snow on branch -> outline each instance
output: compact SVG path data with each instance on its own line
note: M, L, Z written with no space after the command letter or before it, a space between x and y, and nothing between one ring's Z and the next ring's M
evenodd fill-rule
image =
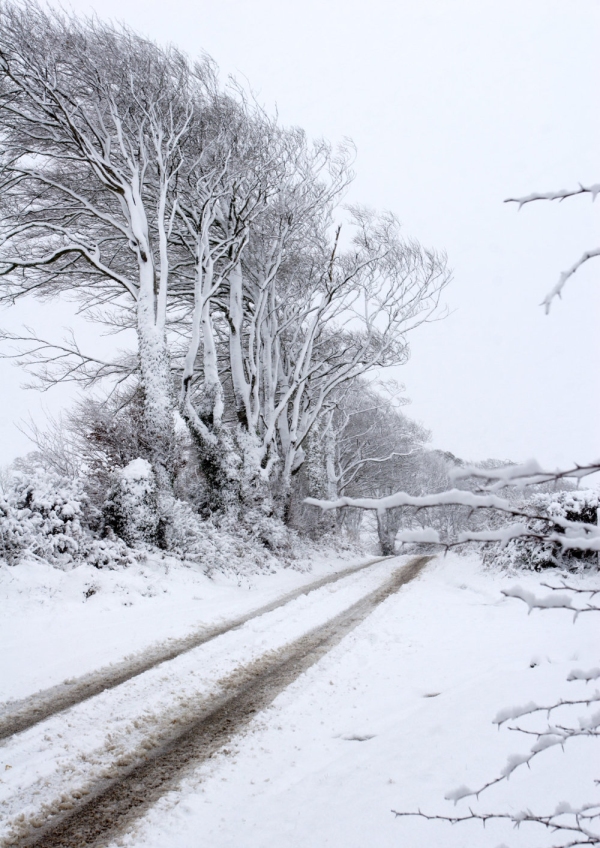
M558 746L564 749L565 744L575 738L600 736L600 711L579 720L577 727L561 724L548 725L542 730L528 730L518 725L512 726L508 729L536 738L527 753L509 755L506 763L497 777L489 781L474 791L464 785L446 794L444 799L456 802L466 797L477 797L487 789L509 778L514 771L525 764L529 768L533 759L548 749ZM585 699L561 700L548 706L541 706L531 703L524 706L501 710L493 720L499 727L507 721L536 713L545 713L549 715L555 710L583 705L589 707L600 702L600 692L596 692Z
M541 193L534 193L518 198L508 198L503 202L508 203L513 202L519 204L519 209L525 204L539 200L550 201L557 200L561 202L566 198L584 194L591 194L592 202L600 191L600 182L586 187L580 183L578 189ZM568 269L560 274L558 282L546 296L542 303L547 314L555 297L561 297L562 289L569 278L573 276L580 267L591 259L600 256L600 247L587 252Z
M524 205L531 202L541 200L551 201L556 200L560 202L567 198L587 193L591 194L593 202L600 191L600 183L595 184L588 186L584 186L580 183L578 189L566 190L565 189L553 192L541 193L534 193L518 198L509 198L504 201L506 203L518 203L520 208Z
M600 248L584 252L582 257L578 260L568 269L560 274L559 280L550 292L547 294L542 303L547 314L549 312L552 301L556 296L561 297L562 289L569 278L574 275L577 270L590 259L600 256Z
M600 833L591 830L590 826L597 824L600 817L600 805L584 805L575 809L565 802L558 804L554 812L550 814L537 814L528 809L514 813L477 813L472 810L467 814L460 816L429 815L420 811L414 812L401 812L391 810L396 817L416 816L428 820L444 821L453 824L466 821L480 821L484 826L488 821L499 820L509 821L517 828L527 822L538 825L554 833L571 839L567 842L561 841L560 848L572 848L585 845L590 846L600 844ZM508 848L504 844L497 848ZM555 848L559 847L555 842Z
M513 523L494 529L461 531L455 538L441 539L435 529L429 527L417 532L410 530L402 533L397 537L404 542L439 543L448 548L470 542L499 542L502 549L514 540L531 539L546 544L558 544L563 551L575 550L591 552L600 550L600 532L598 526L584 521L572 521L559 513L543 514L535 510L512 504L494 494L479 494L466 490L453 489L436 494L423 496L413 496L403 492L380 498L358 498L343 496L333 500L306 498L305 503L320 508L324 511L349 507L374 511L380 516L391 510L407 506L419 510L430 507L462 506L471 510L488 509L519 519ZM501 476L500 483L504 485L510 469L498 469L507 476ZM485 475L497 473L485 470ZM526 470L529 474L533 468L529 466Z
M468 814L462 816L428 815L421 812L403 812L391 811L397 816L418 816L426 819L446 821L453 824L468 820L480 820L483 824L492 819L505 819L513 822L516 827L525 821L545 826L556 833L577 835L574 841L560 844L562 848L566 845L591 845L600 844L600 833L591 830L590 826L600 819L600 805L586 805L576 808L562 801L551 815L540 815L527 810L516 813L476 813L470 808ZM509 779L513 772L522 766L530 767L535 757L552 748L562 747L573 738L600 736L600 711L580 720L577 727L557 723L540 730L531 730L518 726L513 726L508 729L534 737L534 742L526 753L510 755L498 776L475 790L463 785L445 794L445 799L456 803L468 797L479 799L480 794L496 784ZM501 710L493 720L499 728L505 722L538 713L546 713L548 717L557 710L584 705L588 707L600 701L600 691L586 698L560 701L546 706L539 705L534 702Z
M549 716L551 712L561 707L583 705L587 706L600 701L600 694L597 690L593 695L585 699L567 700L563 699L553 704L546 706L541 706L533 702L530 702L523 706L501 709L494 719L493 723L500 726L507 721L515 719L538 712L546 713ZM571 672L567 680L582 679L573 677Z
M399 492L383 498L363 498L341 497L333 501L321 500L313 498L305 498L305 503L319 507L325 511L345 507L353 507L381 512L403 506L411 506L419 508L448 505L459 505L474 508L492 508L511 513L515 512L507 501L494 495L478 495L468 491L453 489L439 494L423 496L412 496L404 492Z
M574 612L576 619L579 614L585 612L600 612L600 607L589 603L584 606L573 606L573 600L568 594L558 591L562 588L569 589L566 585L562 587L551 586L543 583L555 593L544 597L539 597L517 585L506 590L502 590L502 594L509 598L515 598L522 601L527 604L530 613L533 609L563 609ZM589 592L592 596L596 594L596 590L580 590L583 592ZM591 677L588 679L596 679Z
M571 468L562 470L549 471L542 469L538 462L533 459L519 465L510 465L492 469L469 465L458 468L451 469L448 474L452 480L457 480L473 478L485 481L483 488L487 491L496 491L511 486L522 488L543 483L554 482L565 479L580 479L600 471L600 458L584 466L576 464Z
M600 691L596 690L593 694L570 699L561 699L551 704L541 704L531 701L523 705L512 706L499 711L492 722L500 728L504 723L544 713L549 723L539 728L514 724L507 729L534 738L528 750L523 753L510 755L497 776L475 790L463 784L445 795L445 799L456 803L468 797L478 799L481 794L491 787L510 778L513 772L525 765L530 768L533 760L546 751L559 747L564 750L566 744L576 738L600 738L600 710L591 711L600 701ZM517 827L526 822L539 825L567 839L552 848L600 844L600 804L590 804L574 807L563 801L558 804L552 814L537 814L528 809L519 812L479 813L470 808L468 814L455 816L437 814L431 815L421 812L405 812L391 811L397 816L416 816L429 820L439 820L454 824L470 820L480 820L484 826L488 820L501 819L510 821ZM566 593L571 587L564 582L561 586L543 584L553 592L550 596L540 599L518 586L503 592L507 597L514 597L524 601L532 608L565 608L571 610L600 612L600 607L574 608L572 598ZM566 680L586 683L600 678L600 669L596 668L587 671L573 670ZM574 587L574 595L594 597L600 591L594 588ZM574 708L587 707L589 713L575 720ZM573 723L567 723L570 715Z

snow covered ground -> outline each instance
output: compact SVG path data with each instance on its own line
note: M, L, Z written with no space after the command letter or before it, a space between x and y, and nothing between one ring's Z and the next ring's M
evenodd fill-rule
M495 848L500 844L521 848L554 844L551 837L526 824L517 832L502 825L469 823L457 826L393 816L391 809L454 814L468 809L553 811L558 801L585 802L597 797L597 739L547 751L479 798L452 804L443 795L462 784L477 788L499 774L509 755L528 750L528 740L491 724L499 709L529 702L550 703L562 696L578 697L594 691L594 683L564 682L571 669L598 666L599 624L595 615L574 618L566 611L528 612L524 603L503 597L501 590L517 583L534 592L549 575L510 576L482 570L477 556L435 558L418 578L384 601L363 623L283 692L226 749L191 772L116 844L148 848L321 848L430 848ZM4 600L2 673L3 698L18 697L120 658L157 640L184 634L201 622L221 620L262 605L300 584L348 563L320 564L312 574L287 571L253 578L252 588L209 580L188 570L148 565L150 576L96 572L97 592L84 600L87 575L12 574L10 583L2 583ZM211 693L224 674L335 615L386 577L399 560L385 562L298 600L5 742L0 752L1 790L9 817L32 812L81 783L103 773L159 726L161 716L193 707L194 697Z
M146 562L118 571L100 570L84 564L67 573L41 561L28 562L17 568L0 564L0 645L0 703L25 697L39 690L119 661L156 643L185 636L196 629L220 624L259 607L319 578L368 559L352 551L336 552L332 550L269 574L251 574L244 580L214 572L209 578L203 569L171 558L149 557Z

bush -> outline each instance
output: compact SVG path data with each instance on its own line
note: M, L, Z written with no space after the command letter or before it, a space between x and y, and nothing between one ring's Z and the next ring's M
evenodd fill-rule
M112 471L109 496L105 501L100 522L85 490L89 481L82 478L73 479L45 469L31 461L10 472L3 481L4 492L0 496L0 558L12 566L32 557L41 558L60 568L69 568L84 562L100 569L114 569L126 567L143 558L148 550L157 545L175 556L201 565L209 575L217 571L239 574L272 568L276 561L274 555L289 557L295 535L272 512L272 506L267 503L241 510L239 515L224 514L220 519L203 520L190 502L157 492L155 477L149 462L138 457L124 467Z
M109 534L106 538L100 539L90 538L85 554L85 562L99 569L105 569L114 570L132 565L140 560L143 555L127 546L124 541Z
M10 563L15 563L27 554L46 559L54 564L65 565L78 559L87 546L87 534L82 524L84 495L79 482L66 479L55 474L39 471L31 475L16 474L10 478L5 495L0 503L0 555Z
M554 534L569 533L562 525L555 523L557 519L588 524L597 524L598 509L600 502L600 493L592 490L576 490L549 493L537 493L519 505L524 509L541 517L529 519L527 526L543 538L531 538L513 539L503 548L499 550L496 544L487 546L483 553L483 559L486 564L492 564L507 568L522 568L539 571L547 568L558 567L572 569L588 564L597 564L598 552L573 549L564 550L559 542L550 538Z
M156 544L159 538L159 519L155 476L150 464L146 459L138 458L128 463L124 468L116 469L113 473L113 482L104 509L105 528L111 530L130 546Z

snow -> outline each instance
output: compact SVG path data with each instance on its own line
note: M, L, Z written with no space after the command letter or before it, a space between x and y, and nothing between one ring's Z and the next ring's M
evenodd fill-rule
M283 693L237 742L182 782L181 790L167 795L121 843L138 848L196 848L199 837L212 848L303 848L308 845L341 848L422 848L438 844L448 848L495 848L503 839L510 847L550 844L528 824L516 832L511 827L489 823L485 830L475 823L455 827L416 819L395 819L390 810L423 810L453 814L455 806L443 796L461 781L478 786L497 775L520 741L514 734L499 733L491 723L499 705L526 694L552 699L560 690L575 651L580 657L597 655L596 631L591 622L573 625L569 615L527 617L526 610L499 594L507 579L480 570L477 562L450 556L435 563L415 582L387 601L343 642ZM536 806L549 811L566 798L571 802L591 799L595 764L584 746L574 751L555 749L541 754L530 770L517 768L510 778L470 805L479 809ZM529 660L536 651L543 661L532 668ZM458 800L457 813L467 812Z
M142 458L138 458L129 462L120 472L120 477L125 480L135 481L151 479L152 474L152 466L148 461Z
M535 702L531 701L526 704L527 705L507 708L504 708L498 712L493 720L494 723L500 725L508 720L517 718L530 713L539 709L538 705Z
M533 593L524 589L517 584L502 591L508 597L517 598L528 605L530 613L534 608L545 609L559 608L563 607L572 608L572 599L568 594L555 592L542 598L538 597Z
M424 528L426 529L406 530L402 530L396 535L397 540L407 543L413 542L430 543L439 543L440 540L438 532L432 528Z
M307 497L305 503L319 507L325 511L346 506L383 511L403 506L424 507L446 505L459 505L475 508L492 508L502 511L511 512L512 508L510 502L494 495L478 495L466 490L453 489L433 495L412 496L404 492L397 492L389 496L378 498L363 498L341 497L332 501Z
M526 765L534 738L524 739L493 724L565 697L582 698L591 695L587 674L576 669L598 666L597 618L556 610L546 615L528 615L526 606L505 594L515 582L514 576L483 569L476 555L437 557L418 578L387 599L368 618L274 700L231 744L183 778L179 788L168 793L117 843L138 848L282 848L365 848L421 848L440 844L447 848L527 848L552 844L551 838L526 822L516 831L506 823L449 825L415 818L395 818L393 810L464 815L470 806L477 811L565 810L593 800L597 755L595 740L573 739L564 747L553 743ZM236 586L222 578L212 581L191 569L176 569L158 561L117 573L82 568L68 574L31 564L31 571L0 583L8 616L0 624L5 650L0 675L6 696L16 697L117 659L148 644L259 607L292 588L343 565L319 562L312 574L285 571L253 578L252 586ZM184 713L217 688L223 676L324 621L383 581L400 560L389 560L294 601L180 657L8 740L2 748L0 793L11 816L19 809L31 814L99 774L109 774L118 758L127 756L148 736L159 733L163 716ZM522 591L535 596L548 577L533 573L519 576ZM511 775L476 798L466 796L503 772ZM96 594L82 601L84 587L94 571L99 587Z
M600 679L600 668L596 667L588 671L584 671L580 669L573 669L569 674L567 680L571 681L574 680L583 680L587 682L593 680Z
M298 560L295 568L283 568L272 574L253 574L244 581L216 572L208 578L204 568L172 558L149 555L146 561L118 571L99 569L83 563L67 573L40 560L31 560L18 567L0 566L0 642L5 648L0 653L0 702L23 698L35 692L124 659L157 643L179 638L206 627L216 626L266 604L287 593L326 575L366 560L362 555L331 552L312 558L310 565L304 560Z

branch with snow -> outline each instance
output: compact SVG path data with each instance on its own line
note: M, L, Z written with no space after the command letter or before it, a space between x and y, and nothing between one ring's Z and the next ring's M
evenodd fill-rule
M548 609L564 609L573 612L575 620L580 613L589 612L600 612L600 606L588 603L584 606L574 606L572 599L568 594L560 591L561 588L571 590L565 583L562 587L551 586L547 584L542 584L553 590L554 594L543 597L538 597L531 592L519 586L515 586L505 590L502 590L502 594L510 598L515 598L520 600L527 604L530 613L533 609L547 610ZM592 596L598 593L598 589L593 589L587 590L579 589L578 593L588 593Z
M513 772L525 765L530 768L533 760L544 752L557 747L563 749L572 739L583 738L591 739L600 737L600 710L592 711L600 702L600 690L589 695L559 700L549 704L539 704L532 701L526 704L505 708L499 711L492 722L499 728L507 722L535 715L545 715L549 723L542 729L513 724L507 729L535 739L527 752L509 756L498 776L476 789L463 785L445 795L445 799L456 803L468 797L478 799L481 794L491 787L510 778ZM518 827L525 822L539 825L569 839L552 848L600 844L600 804L589 804L573 807L569 803L560 802L552 814L539 814L527 809L517 813L479 813L470 808L468 814L455 816L437 814L431 815L421 812L405 812L391 811L397 816L415 816L430 820L444 821L453 824L471 820L481 821L484 826L489 820L506 820ZM542 599L517 586L503 592L504 596L517 598L528 604L529 609L567 609L578 613L586 611L600 612L600 608L590 604L585 607L576 607L567 592L572 588L564 582L560 587L544 583L553 593ZM575 669L568 674L567 681L588 683L600 679L600 668L587 670ZM573 715L573 708L587 707L588 714L578 718L576 723L569 723L555 714ZM573 587L574 596L586 595L592 597L600 592L597 588Z
M524 822L540 826L553 833L568 837L568 841L562 841L560 845L556 844L552 848L575 848L575 846L591 846L600 844L600 830L593 831L590 827L598 825L600 817L600 804L590 804L575 808L565 802L558 804L554 812L549 814L537 814L528 809L514 813L477 813L470 809L469 814L459 816L432 815L421 812L406 812L392 811L396 817L418 817L432 821L444 821L451 824L455 824L467 821L479 821L485 826L488 821L501 820L510 822L518 829ZM504 844L498 848L507 848Z
M470 809L468 814L460 816L430 815L421 812L404 812L392 811L397 816L416 816L431 820L446 821L453 824L470 820L479 820L484 826L488 820L501 819L511 821L516 827L525 822L541 825L555 833L576 834L573 841L561 843L560 848L570 845L591 845L600 844L600 832L590 829L600 818L600 805L590 804L575 808L562 801L550 815L533 813L530 809L515 813L478 813ZM479 799L480 795L492 786L509 779L513 772L525 764L529 769L533 760L542 753L558 746L564 749L565 744L575 738L588 738L600 736L600 712L596 712L583 719L579 719L579 726L570 726L558 722L540 730L530 730L517 725L508 729L536 738L527 753L511 755L497 777L474 790L463 785L445 795L445 799L456 803L468 797ZM493 722L499 727L507 721L538 713L544 713L548 716L557 710L584 705L589 707L600 702L600 691L586 698L564 700L545 706L531 702L525 705L500 710ZM597 672L600 677L600 669L589 673L573 672L568 680L595 679Z
M556 296L561 297L563 288L568 279L573 276L578 269L588 261L593 258L600 257L600 248L596 248L585 252L570 268L560 274L559 280L556 284L545 297L541 304L545 307L546 314L549 312L552 301Z
M539 200L550 201L557 200L561 202L567 198L587 193L591 194L592 202L600 192L600 183L594 184L589 186L585 186L580 183L578 189L565 190L565 189L553 192L541 193L532 193L526 196L515 198L509 198L504 201L506 203L518 203L519 208L528 203Z
M567 479L579 480L600 471L600 458L584 466L575 464L570 468L551 471L543 469L535 459L531 459L524 463L504 466L492 469L469 465L451 469L449 473L450 478L454 480L473 478L483 481L483 490L493 492L511 486L521 489L543 483L556 482Z
M578 189L541 193L534 193L518 198L508 198L503 202L508 203L513 202L518 204L519 208L528 203L536 201L550 201L557 200L561 202L567 198L583 194L590 194L593 202L600 191L600 182L589 186L579 185ZM563 288L568 279L574 275L579 268L591 259L600 256L600 248L588 251L568 269L561 273L557 283L546 296L542 303L547 314L555 297L561 297Z
M519 489L573 476L585 477L600 467L598 463L550 472L543 470L536 461L532 460L522 465L504 466L494 469L469 466L452 470L449 476L459 480L482 481L478 491L456 488L430 495L416 496L401 491L381 498L341 497L330 500L307 498L305 503L327 510L349 507L375 511L380 518L387 512L408 506L417 512L437 507L440 514L452 507L464 508L468 520L477 511L491 511L514 521L481 529L444 526L440 532L431 526L422 528L422 535L415 535L411 529L398 534L399 541L441 544L446 548L469 543L498 543L501 550L508 548L511 556L521 556L530 545L539 565L559 562L563 556L572 557L575 551L589 557L600 550L600 531L596 522L599 499L594 490L575 490L554 495L537 493L521 503L499 496L498 492L512 485ZM430 514L426 520L433 523L435 519Z
M472 510L491 509L523 520L500 528L480 531L462 531L453 539L442 539L434 528L425 528L423 538L416 538L412 531L398 535L401 541L418 541L443 544L447 548L469 542L498 542L503 547L513 540L526 539L536 539L541 542L556 543L564 550L600 551L600 534L598 526L578 521L571 521L559 515L548 516L512 505L509 501L492 494L483 495L464 490L453 489L437 494L422 496L413 496L401 491L383 498L362 498L342 497L331 501L312 498L305 499L305 503L327 510L349 507L375 511L380 514L399 507L408 506L420 509L431 507L462 506ZM543 527L531 526L531 522L542 522ZM557 529L548 530L545 526L549 522Z

